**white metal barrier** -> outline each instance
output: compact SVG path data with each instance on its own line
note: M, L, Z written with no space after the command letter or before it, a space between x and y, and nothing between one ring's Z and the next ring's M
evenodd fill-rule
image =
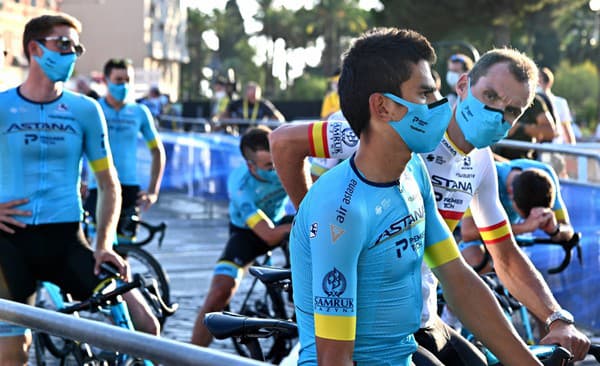
M130 331L122 328L72 316L11 301L0 299L0 320L39 330L55 335L71 339L75 339L109 350L117 351L156 361L164 365L193 366L223 366L266 365L268 364L206 348L203 348L142 333Z

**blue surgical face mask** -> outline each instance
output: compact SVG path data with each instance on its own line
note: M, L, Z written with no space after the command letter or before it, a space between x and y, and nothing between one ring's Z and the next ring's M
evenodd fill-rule
M390 93L383 94L395 102L404 106L408 109L407 113L401 120L389 122L391 125L404 141L411 151L418 153L430 152L435 149L440 142L446 130L452 115L452 111L446 98L428 105L412 103L405 100Z
M77 57L75 53L67 53L65 54L50 50L41 43L38 42L39 46L42 48L43 52L42 56L33 56L47 77L54 82L63 81L61 82L67 81L70 77L72 75Z
M472 95L469 81L467 97L463 101L458 101L455 116L457 123L465 137L466 141L477 148L483 148L491 145L506 137L512 125L504 120L504 115L502 110L497 109L487 106Z
M127 97L129 93L130 87L129 83L116 84L109 82L107 82L108 91L113 98L119 102L120 102L124 101Z
M277 173L274 169L268 170L261 169L257 167L256 168L256 175L262 179L271 183L279 183L280 181L278 177Z

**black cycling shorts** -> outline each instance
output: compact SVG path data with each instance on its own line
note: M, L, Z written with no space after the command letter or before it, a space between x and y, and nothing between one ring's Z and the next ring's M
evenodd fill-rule
M90 296L101 280L93 274L95 261L92 250L85 239L79 222L36 225L29 225L25 228L12 227L15 231L14 235L0 231L0 298L32 304L37 281L50 281L77 299L84 299Z
M137 225L130 222L129 217L134 214L138 214L138 209L136 204L140 187L139 185L121 185L122 199L121 211L117 229L117 234L126 237L134 237L137 230ZM89 194L84 203L84 210L88 211L93 221L96 222L96 209L98 193L97 187L89 190Z

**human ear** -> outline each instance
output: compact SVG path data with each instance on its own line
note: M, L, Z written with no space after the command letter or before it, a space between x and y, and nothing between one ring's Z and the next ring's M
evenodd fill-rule
M466 97L468 93L469 83L469 78L467 73L464 73L460 75L460 76L455 87L457 95L461 97L461 99L467 98Z
M372 118L379 120L384 120L386 121L391 120L391 109L389 103L395 103L380 93L372 93L369 98L369 102L370 114Z

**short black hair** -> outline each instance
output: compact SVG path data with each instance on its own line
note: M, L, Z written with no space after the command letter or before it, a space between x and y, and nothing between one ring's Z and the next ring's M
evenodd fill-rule
M357 136L368 126L370 118L369 99L373 93L393 93L399 96L401 84L411 78L412 65L424 60L432 64L436 59L435 51L427 39L419 33L412 30L393 28L375 28L365 33L353 42L352 46L346 51L343 58L341 75L338 84L338 90L342 112Z
M531 168L523 171L515 177L512 183L513 193L513 199L516 205L523 213L527 218L533 207L544 207L551 208L556 196L555 188L551 178L548 173L540 169Z
M269 136L271 129L268 127L260 125L260 126L250 128L245 132L241 138L240 145L240 150L243 157L247 160L254 160L254 154L258 151L270 151Z
M132 61L129 59L124 58L120 59L114 58L109 60L105 63L103 71L106 78L109 78L111 73L113 69L127 69L133 65Z

